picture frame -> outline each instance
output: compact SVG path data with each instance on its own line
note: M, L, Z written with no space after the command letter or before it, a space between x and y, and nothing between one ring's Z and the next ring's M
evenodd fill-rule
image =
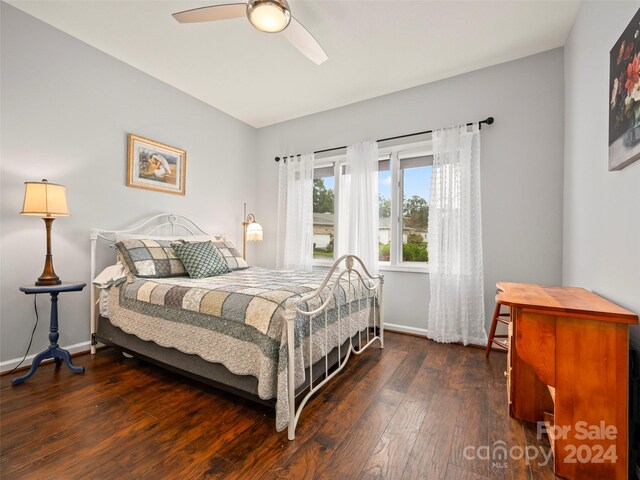
M609 171L621 170L640 158L640 8L634 16L610 51L609 93L608 97L609 103L608 167Z
M186 151L178 148L174 147L130 133L128 141L128 151L127 186L149 190L180 195L185 195L186 189Z

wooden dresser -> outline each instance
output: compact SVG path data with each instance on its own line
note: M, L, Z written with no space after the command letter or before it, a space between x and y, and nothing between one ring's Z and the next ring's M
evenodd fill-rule
M637 315L585 289L510 283L498 283L496 301L511 307L511 317L507 374L509 409L512 417L530 422L545 422L554 454L555 475L570 479L627 479L628 468L628 326L638 322Z

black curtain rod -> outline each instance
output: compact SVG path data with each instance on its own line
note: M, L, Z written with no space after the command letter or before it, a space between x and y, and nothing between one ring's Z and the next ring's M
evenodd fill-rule
M432 130L425 131L408 134L390 137L376 140L378 143L381 142L393 140L415 136L432 133L434 131ZM346 149L348 146L341 146L315 151L312 153L317 154L324 153L336 150ZM491 116L479 122L479 129L484 124L490 125L494 123L494 117ZM288 158L296 156L300 156L300 153L295 155L286 156L280 157L275 157L275 161L278 162L282 159L285 160ZM469 126L473 125L473 123L468 123L465 125Z

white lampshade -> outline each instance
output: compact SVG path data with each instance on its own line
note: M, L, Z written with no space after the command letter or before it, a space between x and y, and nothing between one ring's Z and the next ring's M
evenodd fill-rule
M28 215L45 217L66 216L70 215L67 204L65 186L51 183L48 183L45 178L40 182L25 182L25 193L23 207L21 215Z
M286 0L252 0L248 2L247 11L247 15L252 25L260 31L271 33L276 33L285 29L289 24L291 19L290 10Z
M251 222L247 227L247 233L246 237L247 241L263 241L263 231L261 225L256 222Z

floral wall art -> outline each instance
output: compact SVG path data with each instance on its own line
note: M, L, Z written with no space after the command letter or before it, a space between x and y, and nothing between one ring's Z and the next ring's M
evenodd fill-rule
M639 9L610 52L609 141L609 170L620 170L637 160L640 156L640 9Z

